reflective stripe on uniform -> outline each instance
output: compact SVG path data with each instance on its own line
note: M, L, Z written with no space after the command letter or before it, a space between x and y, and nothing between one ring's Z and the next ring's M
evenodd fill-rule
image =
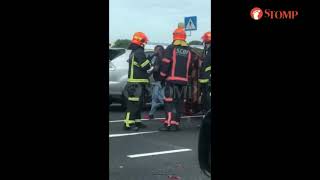
M139 101L139 97L128 97L128 100L131 101Z
M134 67L133 66L135 61L134 60L134 56L133 56L131 65L130 69L131 68L130 72L130 76L128 80L128 82L139 83L149 83L149 79L134 79L133 77L133 73Z
M131 70L130 71L130 78L128 79L133 79L133 66L135 61L134 60L134 55L132 58L131 68L130 66Z
M160 75L162 76L166 76L168 75L162 72L160 72Z
M209 81L209 79L199 79L199 82L202 83L208 83Z
M125 126L128 127L130 127L130 124L134 124L136 122L132 120L129 120L130 116L130 112L127 112L125 121L123 122L125 122Z
M211 71L211 66L207 66L209 67L205 68L205 72L210 71Z
M128 82L143 83L149 83L149 79L135 79L130 78L129 77Z
M164 101L167 102L172 102L173 100L173 98L164 98Z
M133 61L133 64L138 67L140 67L139 64L135 61Z
M171 80L175 81L175 80L179 81L183 81L187 82L189 80L187 78L179 77L176 76L176 77L171 76L167 78L167 80Z
M166 58L164 58L163 57L162 62L166 63L170 63L170 60Z
M145 60L141 65L142 68L149 64L151 62L149 60Z
M175 80L179 81L183 81L188 82L189 76L189 67L191 63L191 53L188 49L189 53L188 51L187 67L186 77L179 77L175 75L177 59L176 59L177 57L176 52L176 48L174 48L173 52L173 56L172 61L171 76L166 78L168 79L166 80L171 80L175 81Z

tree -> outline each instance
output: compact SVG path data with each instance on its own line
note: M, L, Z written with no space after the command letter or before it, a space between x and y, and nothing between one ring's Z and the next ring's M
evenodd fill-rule
M202 45L202 42L200 41L195 40L193 41L192 41L188 44L191 45Z
M131 41L127 39L119 39L114 43L113 48L128 48L129 45Z

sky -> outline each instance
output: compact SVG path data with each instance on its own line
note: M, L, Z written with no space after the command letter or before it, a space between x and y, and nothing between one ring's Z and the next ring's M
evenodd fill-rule
M201 40L201 36L206 32L211 31L211 0L109 0L109 38L112 43L118 39L131 39L134 32L144 32L148 37L150 42L167 43L172 43L172 33L177 27L179 22L184 22L184 17L197 16L197 31L192 31L190 36L187 36L187 42L194 40ZM189 35L191 33L185 32Z

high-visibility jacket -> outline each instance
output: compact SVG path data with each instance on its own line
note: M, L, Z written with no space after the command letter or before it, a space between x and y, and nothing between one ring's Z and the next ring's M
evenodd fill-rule
M190 50L190 47L186 46L179 45L175 45L171 44L173 45L169 45L165 51L165 55L163 59L162 60L162 64L160 72L160 76L167 81L172 82L170 83L185 85L188 83L191 70L192 56L194 56Z
M211 73L211 46L207 49L208 50L204 52L206 52L205 57L200 69L200 74L199 81L202 85L203 84L209 83L209 81Z
M149 60L146 57L144 52L144 48L140 46L134 44L130 44L129 49L132 49L132 51L130 55L129 62L128 78L128 82L139 83L149 83L149 75L147 72L147 70L151 68L151 64Z

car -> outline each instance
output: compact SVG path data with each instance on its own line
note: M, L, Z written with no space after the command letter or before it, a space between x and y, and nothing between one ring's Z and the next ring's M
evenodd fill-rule
M124 96L124 90L127 83L128 75L128 60L131 52L132 51L124 48L109 48L109 105L113 103L120 103L122 108L125 109L126 107L126 99ZM192 98L186 99L185 106L185 115L190 115L198 113L201 111L201 106L199 106L201 101L199 97L200 97L200 87L198 83L198 77L199 63L194 63L194 69L191 74L191 83L188 85L192 87ZM203 49L199 48L190 46L192 47L192 51L197 57L197 62L202 61L201 54ZM145 48L146 57L149 58L153 55L154 47L157 45L146 45ZM145 103L142 103L145 105L151 102L151 85L147 86L147 91L146 95L144 99ZM150 81L153 82L152 76L150 76ZM168 46L163 45L165 49Z
M212 153L213 153L212 149L215 145L214 139L211 138L211 131L212 125L211 127L212 122L215 118L214 114L212 114L212 110L209 110L205 116L203 118L199 133L198 150L198 156L199 164L201 169L206 175L211 176L212 166L211 160L212 158Z
M127 83L128 77L128 60L131 52L132 51L124 48L109 48L109 105L113 103L120 103L122 107L122 108L126 108L126 99L124 96L124 90ZM147 58L151 57L153 54L153 49L147 48L149 49L145 49L145 51ZM146 97L146 101L150 102L151 97L150 86L147 87L148 91Z

